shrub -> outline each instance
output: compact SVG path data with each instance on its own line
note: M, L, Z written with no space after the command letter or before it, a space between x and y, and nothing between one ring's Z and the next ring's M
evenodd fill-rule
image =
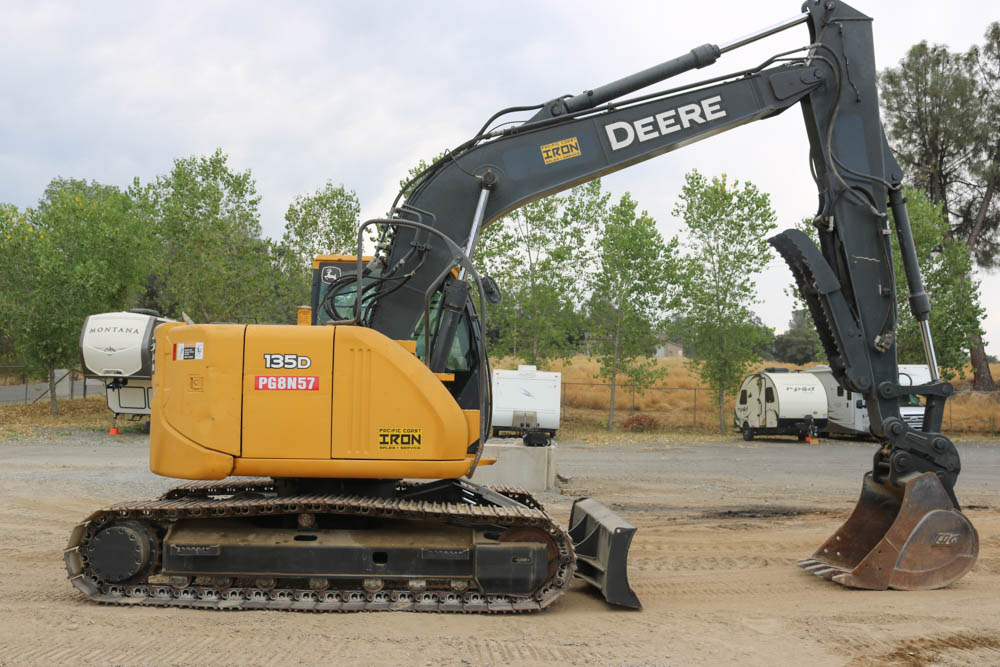
M637 432L648 432L657 430L660 426L659 421L654 416L641 413L634 413L622 423L622 427L628 431Z

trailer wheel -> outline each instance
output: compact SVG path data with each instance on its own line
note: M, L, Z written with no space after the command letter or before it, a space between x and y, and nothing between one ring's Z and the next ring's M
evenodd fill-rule
M749 427L749 425L746 421L741 429L742 435L744 441L752 441L754 437L754 433L753 429Z

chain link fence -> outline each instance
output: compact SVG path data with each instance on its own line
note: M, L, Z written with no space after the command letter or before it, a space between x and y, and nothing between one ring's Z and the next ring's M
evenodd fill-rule
M640 390L630 385L617 385L615 393L615 424L622 427L635 414L645 415L641 421L646 427L670 429L718 429L719 415L716 392L705 388L691 387L656 387ZM1000 392L959 391L947 401L942 430L946 433L970 433L996 435L1000 432ZM611 385L607 383L563 382L561 389L561 410L564 418L606 425L611 401ZM728 430L732 430L735 395L726 395L723 405L723 420Z
M41 401L49 400L49 384L47 380L41 381L31 376L25 365L0 365L0 404L30 404ZM95 379L86 380L79 369L57 369L55 373L57 398L72 400L102 394L104 387L103 383Z

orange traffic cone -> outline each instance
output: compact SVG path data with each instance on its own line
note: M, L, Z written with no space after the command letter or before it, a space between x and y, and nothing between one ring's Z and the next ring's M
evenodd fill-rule
M120 434L120 431L118 427L114 426L112 426L109 430L109 434L112 435L116 435Z

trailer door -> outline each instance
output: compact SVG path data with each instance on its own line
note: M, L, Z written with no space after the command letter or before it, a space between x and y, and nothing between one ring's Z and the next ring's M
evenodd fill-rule
M747 394L747 404L749 407L748 422L751 428L760 428L762 425L763 413L763 409L761 397L762 392L761 385L762 381L760 376L757 376L746 383Z
M773 383L765 380L764 393L764 401L765 427L770 428L776 428L778 425L778 414L779 406L775 386Z

